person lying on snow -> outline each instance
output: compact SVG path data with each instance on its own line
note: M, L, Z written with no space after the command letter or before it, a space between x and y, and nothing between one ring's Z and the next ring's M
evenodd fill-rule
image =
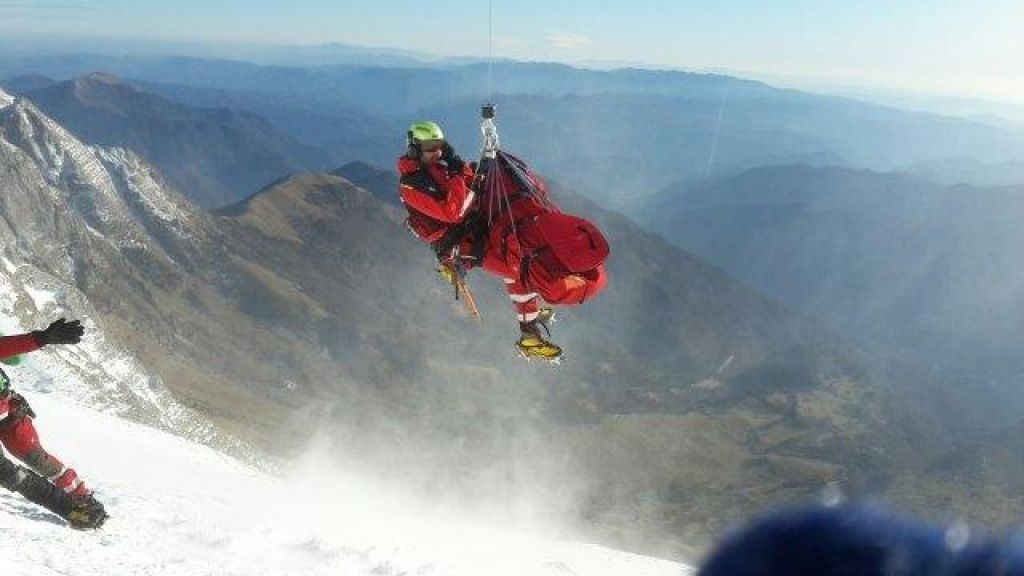
M540 306L541 295L550 304L568 305L579 304L600 292L605 284L604 268L599 265L582 273L538 274L539 266L530 274L519 265L526 260L517 230L521 223L545 211L558 212L549 202L546 206L512 196L499 199L506 212L495 209L491 200L486 213L477 192L483 176L458 156L436 122L423 121L412 124L407 133L407 151L397 162L400 179L400 197L409 213L407 225L419 239L431 245L440 264L439 271L448 282L455 282L455 276L473 267L481 267L502 279L516 312L521 334L515 345L522 356L558 360L562 355L562 348L546 339L551 335L548 326L553 319L554 309ZM510 182L507 190L513 190L515 184Z
M36 415L25 398L12 389L9 376L0 368L0 441L6 451L26 464L32 471L27 470L7 460L0 450L0 485L23 494L30 500L62 516L75 528L97 528L108 518L103 507L74 470L43 448L33 423ZM0 361L11 364L17 363L18 355L33 351L48 345L59 344L79 344L85 330L79 321L68 322L62 317L44 330L18 335L0 337ZM45 487L42 483L49 484L52 488Z

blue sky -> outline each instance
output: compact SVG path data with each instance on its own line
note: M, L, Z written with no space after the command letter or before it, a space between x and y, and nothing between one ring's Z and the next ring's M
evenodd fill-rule
M579 63L593 61L629 62L691 69L720 70L801 81L963 95L1024 102L1024 0L816 0L677 0L591 0L493 0L495 52L500 57ZM444 55L486 55L488 0L376 1L309 0L277 1L235 0L0 0L0 35L120 37L233 43L312 44L332 42L407 49Z

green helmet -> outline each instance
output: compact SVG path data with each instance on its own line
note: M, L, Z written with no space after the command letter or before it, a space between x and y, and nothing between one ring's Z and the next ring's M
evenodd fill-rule
M407 135L410 144L418 144L424 141L435 140L444 140L444 135L442 129L437 123L430 121L420 121L412 124L409 129Z

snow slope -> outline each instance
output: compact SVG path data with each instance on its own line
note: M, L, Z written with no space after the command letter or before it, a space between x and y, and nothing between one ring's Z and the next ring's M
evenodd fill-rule
M397 575L587 575L591 574L678 575L691 573L683 565L582 544L551 542L485 527L415 517L401 512L385 497L358 483L319 477L319 482L287 482L250 468L205 446L77 404L59 392L47 392L29 369L21 368L22 388L39 415L37 423L45 443L79 470L107 505L113 519L99 532L78 532L65 527L62 521L13 494L0 490L0 571L4 576L105 574L162 575L238 574L247 576L292 574ZM317 479L315 472L301 477Z

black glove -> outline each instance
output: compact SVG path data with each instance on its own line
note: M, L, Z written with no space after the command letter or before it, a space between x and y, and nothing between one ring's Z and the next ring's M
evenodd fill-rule
M465 166L465 162L456 154L453 147L445 140L442 145L442 155L441 159L446 163L449 171L457 172L461 172Z
M34 419L36 415L26 399L17 392L13 392L9 398L9 406L10 406L8 418L13 421L25 418Z
M40 346L44 346L52 344L79 344L84 333L84 328L79 320L68 322L64 317L50 324L45 330L32 332Z

